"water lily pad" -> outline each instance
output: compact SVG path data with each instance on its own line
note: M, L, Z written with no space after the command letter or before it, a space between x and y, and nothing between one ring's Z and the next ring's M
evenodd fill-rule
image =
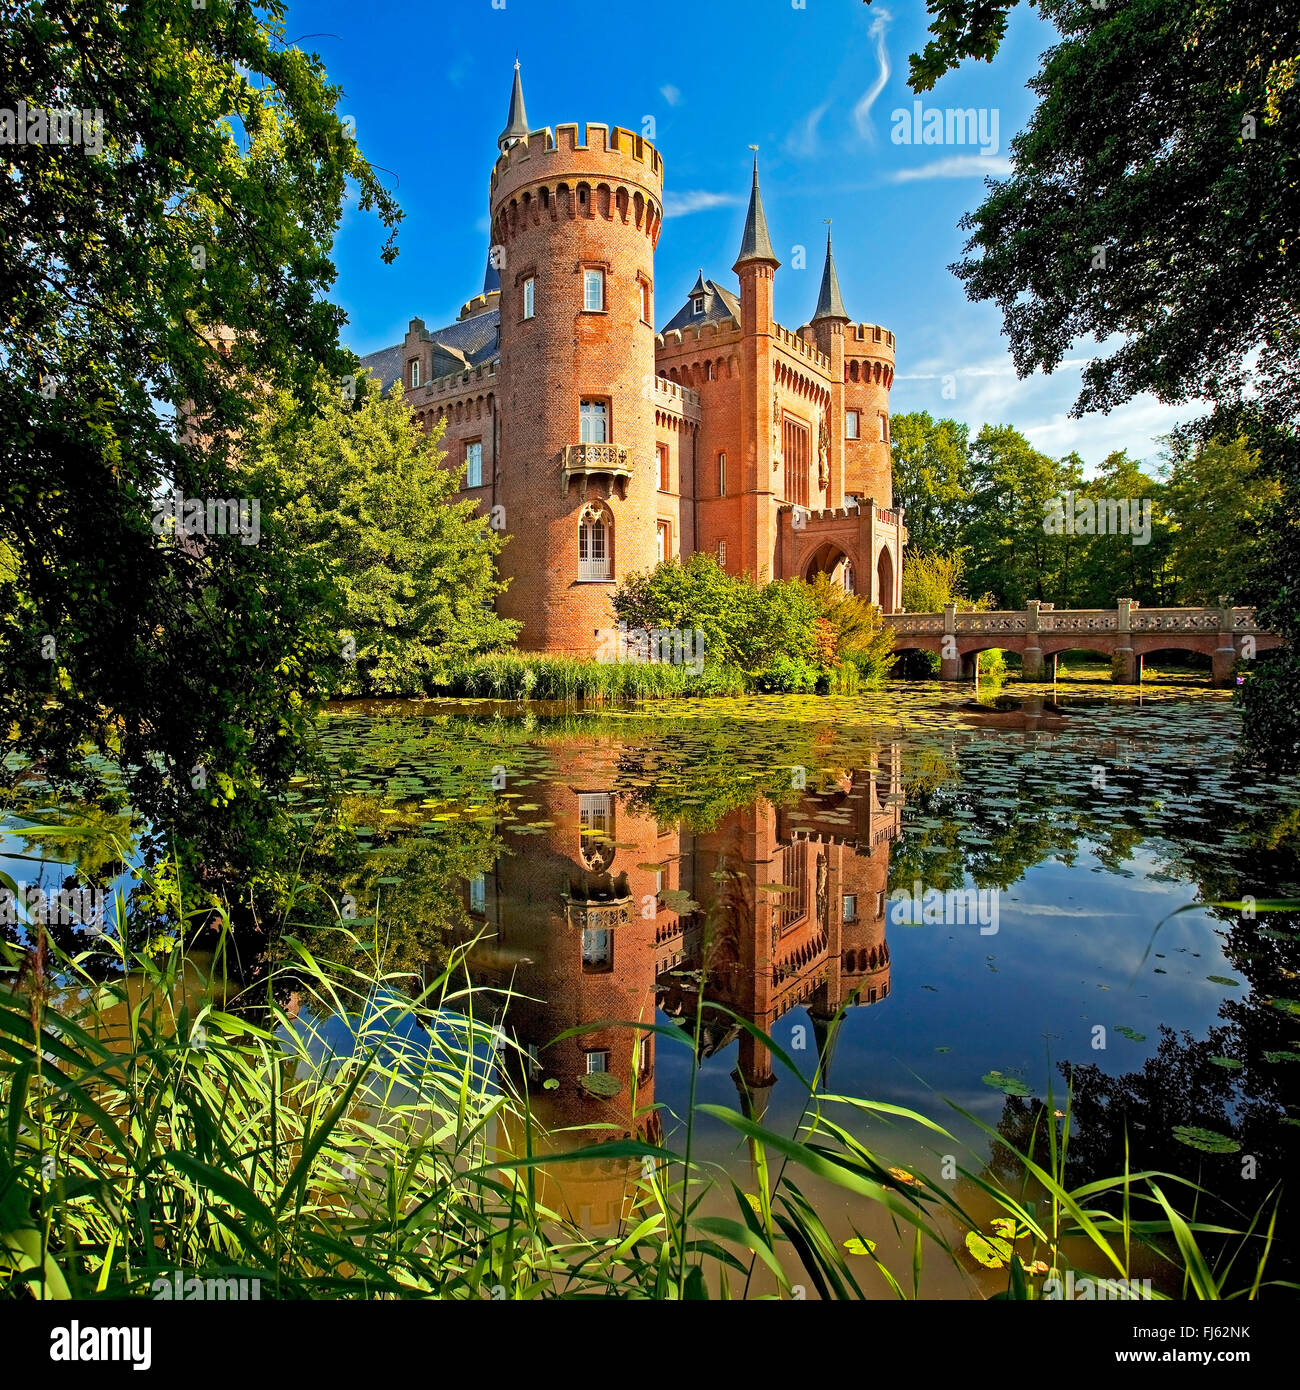
M876 1242L869 1240L864 1240L858 1237L851 1237L843 1243L845 1251L851 1255L863 1256L872 1254L876 1247Z
M1243 1063L1236 1059L1224 1056L1214 1056L1209 1059L1211 1063L1226 1069L1235 1070L1239 1070L1243 1067Z
M1032 1090L1023 1080L1006 1075L998 1070L993 1070L981 1076L981 1081L985 1084L1001 1091L1008 1096L1021 1097L1027 1097L1032 1094Z
M1232 978L1219 975L1207 975L1207 980L1214 983L1222 985L1226 987L1236 988L1240 987L1240 982Z
M1224 1154L1240 1152L1240 1144L1231 1138L1214 1131L1200 1127L1190 1126L1175 1126L1172 1131L1173 1137L1181 1143L1202 1152Z
M622 1083L617 1077L608 1072L596 1072L584 1075L579 1078L579 1085L591 1095L606 1098L611 1097L619 1093L622 1088Z
M1010 1242L1000 1237L986 1237L975 1231L970 1231L965 1238L965 1244L970 1254L983 1266L990 1269L1002 1269L1012 1256L1012 1247Z
M1146 1040L1146 1035L1138 1032L1128 1026L1118 1026L1114 1031L1132 1041L1141 1042Z

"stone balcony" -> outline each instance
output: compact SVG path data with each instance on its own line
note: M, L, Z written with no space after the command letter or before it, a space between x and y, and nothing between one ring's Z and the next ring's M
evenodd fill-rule
M605 477L616 479L630 480L632 476L630 450L626 447L608 443L580 443L566 446L564 451L563 472L566 485L574 477Z

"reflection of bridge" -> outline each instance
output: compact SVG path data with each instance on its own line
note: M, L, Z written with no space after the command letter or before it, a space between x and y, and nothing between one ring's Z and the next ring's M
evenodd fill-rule
M942 613L897 613L884 616L895 635L895 650L921 649L940 655L942 680L955 680L974 675L978 653L995 648L1021 654L1025 679L1044 679L1047 657L1054 675L1056 654L1068 650L1089 650L1112 656L1116 681L1135 684L1141 677L1142 657L1156 651L1173 650L1200 653L1211 657L1213 686L1229 685L1236 660L1282 644L1282 639L1258 627L1254 608L1223 605L1218 607L1141 609L1136 600L1120 599L1114 609L1057 610L1050 604L1032 600L1024 611L960 611L950 603Z

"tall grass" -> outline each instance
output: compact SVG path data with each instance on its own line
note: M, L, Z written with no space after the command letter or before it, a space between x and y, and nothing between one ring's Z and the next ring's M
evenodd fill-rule
M697 674L691 667L666 663L610 663L536 654L502 653L479 657L453 665L431 688L431 694L459 698L604 702L700 695L742 694L744 684L736 674L707 669Z
M147 1297L160 1278L258 1278L262 1298L740 1298L756 1296L759 1273L785 1298L810 1285L821 1298L919 1297L927 1257L968 1267L971 1232L1003 1259L1006 1298L1040 1298L1044 1274L1065 1269L1081 1244L1107 1275L1130 1278L1137 1257L1162 1259L1192 1298L1253 1297L1264 1287L1276 1195L1239 1231L1179 1214L1202 1190L1170 1174L1131 1172L1071 1189L1064 1178L1070 1116L1043 1109L1051 1158L1045 1167L969 1114L963 1117L1014 1156L1019 1182L1001 1184L975 1159L959 1172L1009 1224L1003 1238L966 1212L950 1184L898 1166L856 1134L864 1122L913 1126L953 1155L962 1145L939 1121L895 1105L820 1091L820 1074L804 1079L806 1102L795 1131L782 1135L735 1110L695 1102L706 1005L700 990L692 1028L629 1024L690 1052L690 1095L674 1137L681 1150L635 1136L603 1141L587 1126L568 1152L541 1152L539 1127L522 1084L522 1055L496 1022L509 998L469 984L460 958L427 983L384 975L372 944L353 937L350 961L325 965L304 941L282 941L283 964L246 994L225 978L225 918L214 954L197 957L183 946L190 923L177 921L175 950L132 951L120 912L118 929L75 957L57 955L36 925L26 948L7 946L0 986L0 1273L4 1293L50 1299ZM627 1163L626 1193L616 1233L598 1239L546 1204L538 1170L596 1158ZM841 1192L864 1215L879 1207L911 1245L908 1270L891 1269L867 1240L832 1232L800 1185L811 1179ZM698 1160L697 1124L707 1115L750 1145L754 1192ZM794 1061L745 1019L731 1014L796 1079Z

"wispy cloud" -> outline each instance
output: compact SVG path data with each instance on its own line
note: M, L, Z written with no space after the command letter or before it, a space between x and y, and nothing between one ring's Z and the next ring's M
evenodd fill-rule
M683 216L720 207L739 205L742 200L738 194L698 190L678 193L667 193L664 198L664 218L671 218Z
M947 157L924 165L898 170L887 176L890 183L904 183L916 181L989 175L1004 176L1012 172L1012 164L1008 158L999 156L963 155Z
M787 136L783 143L783 148L788 155L798 158L812 158L818 151L818 127L830 105L829 99L806 115Z
M1076 450L1090 467L1098 465L1111 451L1127 448L1131 456L1154 464L1162 452L1158 441L1177 424L1203 413L1203 404L1164 405L1149 396L1141 396L1105 415L1095 414L1077 420L1068 414L1081 386L1082 370L1093 358L1081 356L1066 357L1052 374L1035 373L1025 380L1018 377L1009 354L989 355L953 338L936 355L917 362L915 372L900 372L895 379L895 412L929 409L933 415L964 420L975 434L985 424L1013 424L1037 448L1057 458ZM1103 353L1113 342L1097 349Z
M858 133L864 140L874 140L874 128L871 118L871 110L874 103L884 89L890 77L891 69L885 38L892 16L887 10L881 9L875 13L868 31L869 37L875 38L878 67L877 77L855 104L853 114Z
M679 89L670 84L666 84L660 88L660 93L669 106L674 107L678 106L682 100L682 95Z

